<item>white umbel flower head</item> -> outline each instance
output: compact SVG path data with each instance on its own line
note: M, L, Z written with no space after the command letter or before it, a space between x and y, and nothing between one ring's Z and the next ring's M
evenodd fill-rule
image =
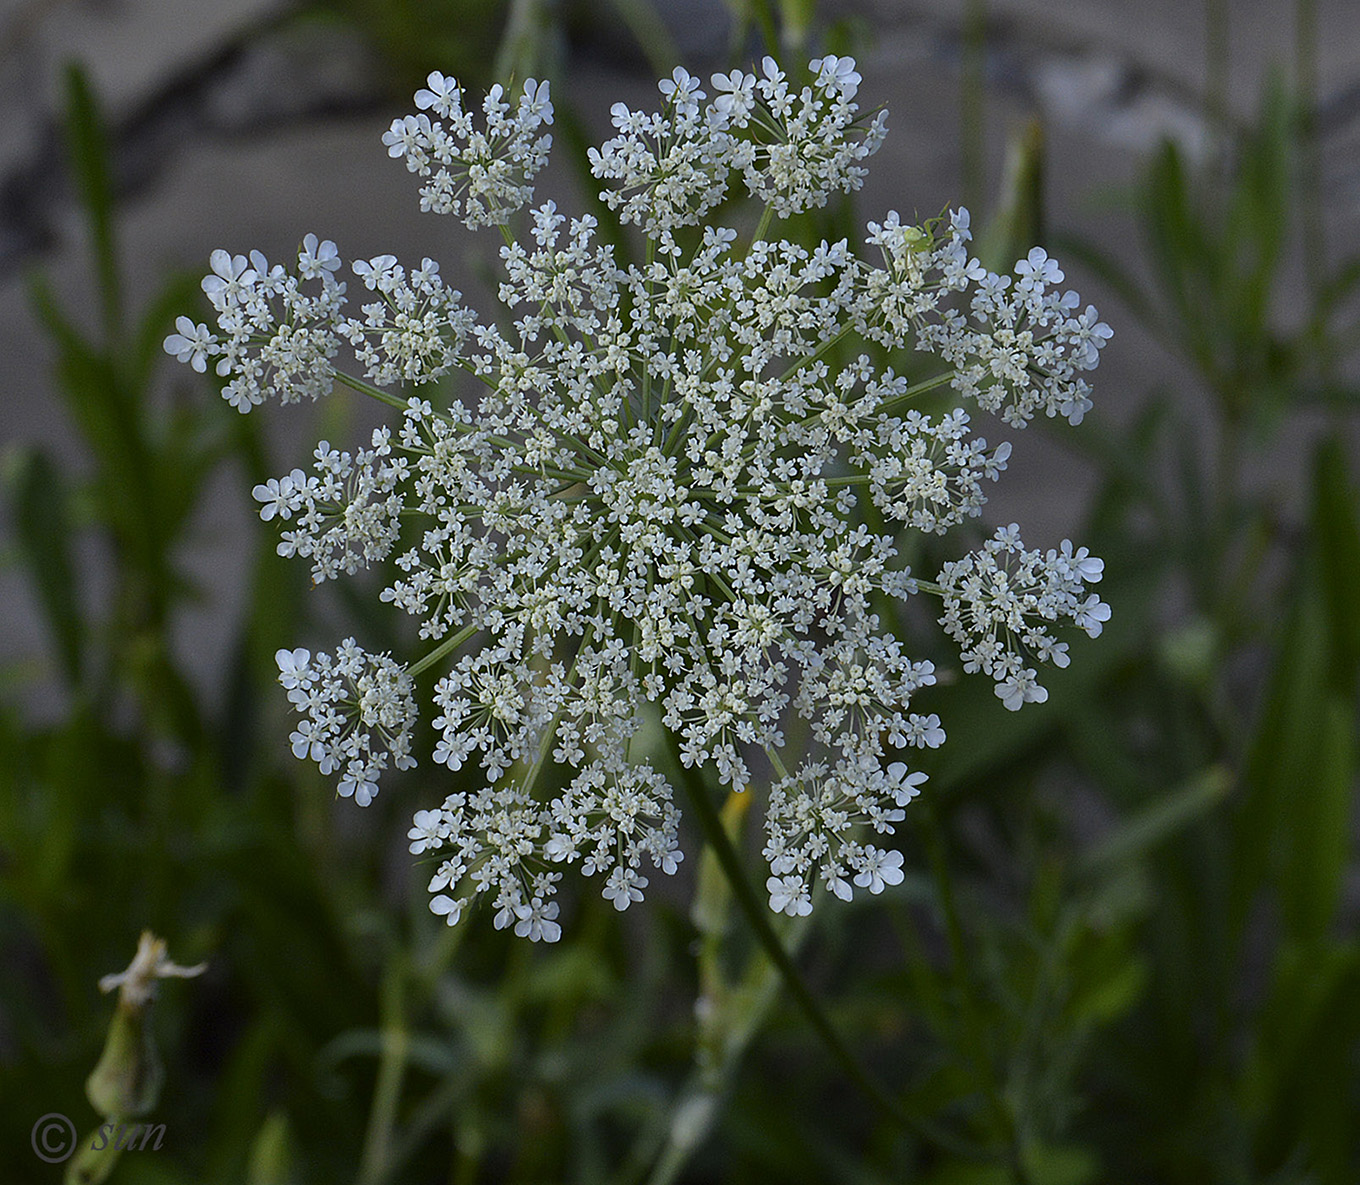
M203 287L218 315L216 331L183 318L165 349L194 367L213 359L236 406L323 394L342 381L399 409L401 421L352 454L320 443L312 465L255 487L262 518L283 523L281 553L308 558L317 582L393 557L396 569L380 597L414 617L429 652L408 666L345 641L334 655L279 651L280 680L302 716L291 743L361 805L372 800L382 771L410 764L416 676L433 667L434 763L449 771L449 794L413 814L409 850L431 864L431 910L452 926L483 901L495 926L539 942L561 936L556 890L568 868L594 879L614 909L630 909L683 859L675 794L638 739L644 721L670 732L680 762L741 793L763 783L770 908L800 917L823 889L842 899L890 891L905 875L891 838L927 776L904 758L946 744L946 725L917 700L937 679L884 622L897 602L937 594L966 668L990 674L1006 708L1044 699L1036 666L1070 661L1061 625L1098 636L1110 609L1087 590L1103 569L1083 548L1027 552L1013 527L927 581L902 565L896 531L945 533L978 515L1012 448L977 437L967 406L930 416L914 404L927 389L946 389L1019 429L1038 413L1079 421L1091 405L1088 381L1110 329L1060 285L1062 269L1039 248L999 276L971 256L968 211L914 226L892 211L869 224L863 252L846 240L809 247L777 236L778 221L859 188L886 131L885 115L863 119L854 100L862 80L851 58L827 56L811 63L810 84L795 86L773 60L703 82L680 68L660 83L657 110L612 109L614 136L588 156L605 204L648 239L643 264L622 264L589 215L570 217L549 200L529 211L521 236L507 227L548 154L549 85L530 81L515 105L495 87L475 118L457 81L435 72L382 141L421 181L422 207L505 230L497 317L477 318L429 258L410 270L389 254L353 263L360 308L347 310L335 244L306 236L294 272L219 250ZM737 184L766 207L755 237L712 222L712 213ZM914 382L899 370L908 349L937 357L935 376ZM482 385L464 400L433 381L458 369ZM347 348L361 373L349 376L337 360ZM809 740L790 757L788 736Z

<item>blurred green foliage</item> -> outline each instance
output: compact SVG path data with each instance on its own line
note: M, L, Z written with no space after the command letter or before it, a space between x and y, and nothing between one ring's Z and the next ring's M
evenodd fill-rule
M104 134L87 84L68 78L68 147L88 222L100 324L76 327L40 281L32 295L56 353L55 385L90 457L79 474L32 448L11 447L5 465L13 555L42 613L65 710L35 724L17 695L0 712L0 1059L6 1101L0 1126L6 1182L55 1180L26 1147L31 1123L47 1110L94 1122L81 1093L113 1011L95 981L126 964L143 926L167 937L178 960L210 962L204 979L166 984L152 1017L166 1065L164 1150L123 1156L114 1182L362 1182L919 1181L934 1185L1246 1185L1352 1185L1360 1176L1360 956L1352 899L1360 648L1360 529L1346 418L1355 406L1352 317L1360 260L1311 268L1303 307L1280 308L1294 230L1314 216L1299 183L1306 117L1278 85L1220 167L1194 168L1169 144L1150 162L1134 211L1144 243L1140 280L1088 244L1054 240L1103 278L1185 364L1208 409L1212 448L1184 410L1185 392L1154 394L1126 431L1091 423L1059 438L1097 468L1100 485L1082 541L1107 562L1103 596L1116 610L1104 637L1051 679L1048 703L1003 714L985 680L940 687L933 704L951 731L905 844L914 876L867 907L825 908L780 935L826 1024L910 1122L873 1109L790 1000L712 853L699 862L690 912L661 901L621 918L599 900L582 900L569 941L541 950L476 925L449 930L428 913L401 844L401 786L363 814L363 834L286 755L284 710L272 684L272 650L306 631L305 578L260 534L220 699L196 693L173 631L197 595L181 561L209 481L227 464L253 485L271 471L254 427L200 387L167 389L156 368L173 313L191 306L192 280L177 278L133 320L124 304ZM431 66L483 79L489 62L527 72L564 28L558 6L477 1L427 5L328 0L371 33L405 86ZM1043 231L1042 134L1026 131L982 247L1012 258ZM1304 408L1331 418L1306 464L1297 509L1251 480L1257 461ZM816 36L811 4L749 0L732 4L738 35L797 50ZM807 220L812 238L854 232L848 204ZM92 546L111 572L98 604L80 577ZM719 822L738 848L749 842L746 812L734 801Z

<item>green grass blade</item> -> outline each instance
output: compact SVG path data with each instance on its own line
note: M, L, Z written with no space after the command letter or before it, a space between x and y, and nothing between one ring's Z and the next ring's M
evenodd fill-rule
M113 210L114 198L106 132L95 98L83 69L77 63L67 67L65 132L69 159L83 208L89 223L106 342L111 344L118 334L122 316L122 296L117 263Z
M59 472L43 452L35 450L19 454L10 475L13 503L13 524L21 551L45 615L64 678L71 690L81 682L86 632L77 593L78 585L71 553L72 537L68 492Z
M1119 866L1140 857L1193 822L1211 812L1226 799L1232 783L1232 775L1225 766L1215 765L1201 772L1123 822L1082 856L1076 868L1085 876L1103 876Z

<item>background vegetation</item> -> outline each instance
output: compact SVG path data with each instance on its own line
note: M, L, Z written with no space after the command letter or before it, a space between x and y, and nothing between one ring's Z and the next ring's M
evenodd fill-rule
M98 1123L79 1088L99 1058L113 1008L95 981L127 964L142 926L166 937L177 962L209 961L204 978L166 984L152 1020L167 1079L153 1116L171 1135L162 1153L123 1156L111 1178L119 1183L800 1181L1063 1185L1351 1185L1360 1178L1360 970L1355 882L1360 555L1353 430L1358 259L1331 252L1320 230L1308 3L1298 5L1299 56L1246 128L1220 122L1221 152L1193 168L1170 143L1149 162L1127 209L1143 255L1136 276L1045 222L1041 149L1031 137L980 236L996 265L1040 236L1063 260L1078 260L1121 296L1106 320L1139 319L1184 360L1213 414L1208 445L1180 390L1153 391L1124 431L1095 418L1059 440L1100 474L1082 541L1106 561L1107 634L1051 679L1048 703L1001 713L985 679L940 688L934 705L951 732L903 841L914 876L879 899L816 911L810 927L783 936L822 1018L887 1097L874 1103L800 1009L710 860L698 870L692 903L673 896L621 917L588 892L559 946L533 949L477 920L451 931L430 914L403 852L372 841L403 835L418 777L379 798L356 835L318 777L286 755L286 706L273 684L273 649L323 622L328 637L357 619L374 650L399 629L361 597L320 605L259 530L249 602L217 709L198 701L168 645L169 620L197 594L177 565L188 521L218 467L233 461L250 485L274 473L254 417L243 419L178 369L168 386L159 342L195 298L196 278L174 277L146 309L125 307L108 158L96 101L77 72L68 79L67 150L89 226L102 316L94 331L76 327L37 277L31 296L57 354L56 385L93 463L78 475L33 448L10 447L5 468L11 550L41 606L67 712L39 726L25 714L25 672L10 671L0 725L0 1153L5 1181L54 1181L60 1172L28 1155L29 1127L40 1110L65 1109L83 1130ZM580 14L568 7L480 0L470 22L462 5L329 0L315 8L361 27L390 64L396 94L435 65L485 85L496 70L526 74L555 59ZM806 47L846 47L863 29L818 24L812 0L737 2L734 62L764 42L796 58ZM1252 479L1281 432L1304 415L1317 427L1297 508ZM971 3L965 40L964 161L976 173L984 5ZM647 0L613 0L657 67L674 52ZM83 545L107 555L113 583L96 611L79 592ZM1280 308L1284 272L1305 271L1307 303ZM847 205L805 228L815 239L856 219ZM1223 109L1211 54L1205 110ZM739 808L724 818L739 845L749 839Z

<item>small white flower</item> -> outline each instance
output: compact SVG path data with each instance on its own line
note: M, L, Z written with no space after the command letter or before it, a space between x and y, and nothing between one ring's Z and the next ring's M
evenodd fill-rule
M682 67L675 67L671 78L659 80L658 89L683 117L697 114L699 101L707 96L700 88L700 81L690 74Z
M409 850L412 854L419 854L438 845L445 836L446 830L441 811L436 810L422 810L416 812L413 821L413 825L408 832Z
M163 343L164 350L182 362L189 362L195 370L201 373L206 372L206 359L216 353L217 339L202 323L196 325L189 317L179 316L176 321L177 332L166 337Z
M1036 246L1030 250L1026 258L1018 262L1015 269L1020 279L1017 286L1020 291L1034 291L1063 280L1064 274L1056 260L1049 257L1044 249Z
M554 112L550 97L550 80L537 81L531 78L524 83L523 95L518 110L519 117L524 123L534 119L540 123L551 124Z
M234 256L222 249L215 249L210 256L211 274L201 282L201 287L218 308L223 307L219 303L240 292L257 279L257 272L250 267L247 257L243 255Z
M437 115L447 118L456 116L461 113L461 101L462 91L455 79L449 78L438 72L431 72L427 78L427 88L418 89L414 95L414 104L422 111L433 109Z
M889 788L896 806L903 807L920 794L920 786L929 778L927 774L919 771L909 772L905 763L895 762L888 766L886 773Z
M123 972L102 976L99 981L100 992L108 993L116 987L120 989L120 1002L133 1009L139 1009L154 997L158 978L182 978L196 977L206 970L208 964L202 963L189 967L178 965L168 958L166 941L145 930L140 935L137 951L131 963Z
M754 106L755 75L734 69L728 74L714 74L710 80L716 94L713 106L715 111L735 126L743 126L747 116Z
M278 479L270 478L266 483L258 484L252 489L252 497L261 502L260 517L265 522L277 517L289 520L305 499L306 479L301 470L296 469L290 474Z
M1017 711L1027 702L1043 703L1048 699L1048 690L1038 684L1035 671L1029 668L1023 668L1014 671L998 682L994 690L996 695L1001 699L1008 710Z
M429 907L432 913L438 916L444 916L449 926L456 925L461 916L462 911L466 903L463 899L454 899L442 894L432 897Z
M812 912L812 902L806 886L798 876L789 875L781 877L772 876L767 879L766 886L770 896L770 908L775 912L781 912L791 916L806 916Z
M517 936L526 937L533 941L557 942L561 935L561 926L554 920L560 911L556 901L545 902L536 896L531 902L518 905L514 912L516 917L515 932Z
M881 893L885 887L901 884L904 879L902 852L895 850L882 850L869 845L864 849L859 870L853 881L857 887L866 888L874 895Z
M305 279L320 279L327 273L334 273L340 266L341 262L336 244L330 240L319 242L316 235L309 233L304 238L302 247L299 253L299 275Z
M283 649L276 651L275 660L280 670L279 681L287 691L310 683L310 673L311 652L305 649L299 648L291 651Z
M626 910L631 903L644 900L642 890L647 887L648 880L632 870L619 865L611 873L602 894L605 900L610 901L619 912Z
M828 89L835 89L846 100L853 99L862 80L860 74L856 72L856 64L853 58L846 56L840 57L829 55L822 59L814 59L809 64L810 69L816 73L818 84Z

